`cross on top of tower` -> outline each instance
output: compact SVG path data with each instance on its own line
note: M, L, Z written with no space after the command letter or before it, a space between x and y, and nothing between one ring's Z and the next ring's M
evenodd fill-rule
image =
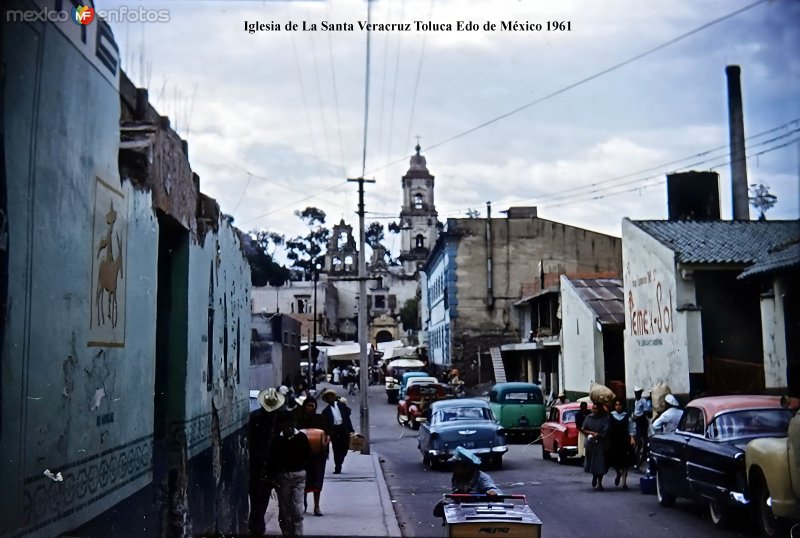
M421 149L420 142L420 138L421 138L418 134L415 138L417 139L417 143L415 147L416 153L418 156L420 153Z

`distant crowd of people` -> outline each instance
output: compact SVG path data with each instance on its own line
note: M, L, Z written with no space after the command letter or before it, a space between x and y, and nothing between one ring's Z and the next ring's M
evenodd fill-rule
M332 389L324 390L319 397L326 406L318 413L318 403L313 390L296 383L291 386L284 385L260 391L257 398L261 407L251 415L249 430L250 473L249 482L250 512L248 519L249 532L253 535L265 535L265 514L273 491L277 494L279 525L283 536L299 536L303 534L303 518L308 509L307 495L312 494L314 516L322 516L320 501L327 462L332 451L334 464L334 474L340 474L350 444L350 436L354 431L351 419L351 411L346 402Z
M666 409L650 424L650 420L653 415L653 407L649 392L646 396L642 388L634 387L634 409L631 415L625 408L625 402L617 397L608 407L599 402L592 402L590 408L588 402L582 402L575 421L579 432L578 455L584 457L584 471L592 475L592 487L599 491L604 491L603 478L612 469L616 471L615 486L622 484L622 489L628 490L627 480L628 470L640 460L646 461L647 440L651 433L668 433L676 430L682 413L679 402L673 394L667 394L665 398ZM640 452L637 459L637 446Z

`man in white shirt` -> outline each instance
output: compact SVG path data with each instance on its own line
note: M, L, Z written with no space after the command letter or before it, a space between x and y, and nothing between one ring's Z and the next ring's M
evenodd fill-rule
M677 428L679 422L682 415L682 411L679 407L679 403L676 397L669 393L665 398L665 402L668 407L653 423L652 426L655 433L667 433L674 432Z
M343 462L349 449L350 435L354 431L350 417L351 411L349 407L339 399L335 391L328 389L322 393L321 397L324 402L328 404L321 413L327 425L330 434L335 466L334 470L334 474L341 474Z

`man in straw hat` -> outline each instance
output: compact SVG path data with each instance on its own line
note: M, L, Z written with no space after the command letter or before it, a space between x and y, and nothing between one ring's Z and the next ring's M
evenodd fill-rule
M350 417L352 412L349 407L339 399L337 393L332 389L326 389L321 395L322 400L329 405L321 413L327 425L327 430L330 434L334 458L334 474L341 474L343 462L349 449L350 435L354 430Z
M249 425L249 432L248 436L250 459L249 491L250 501L250 512L248 520L249 532L254 535L263 535L266 529L265 524L265 515L268 505L270 496L275 486L275 479L268 465L275 438L279 431L276 422L278 410L284 406L285 397L273 388L260 391L256 398L262 407L251 414Z

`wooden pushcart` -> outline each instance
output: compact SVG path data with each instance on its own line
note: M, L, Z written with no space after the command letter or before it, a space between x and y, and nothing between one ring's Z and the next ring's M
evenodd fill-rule
M527 504L525 495L507 495L445 494L444 514L446 525L446 536L454 538L486 536L523 537L540 538L542 522Z

